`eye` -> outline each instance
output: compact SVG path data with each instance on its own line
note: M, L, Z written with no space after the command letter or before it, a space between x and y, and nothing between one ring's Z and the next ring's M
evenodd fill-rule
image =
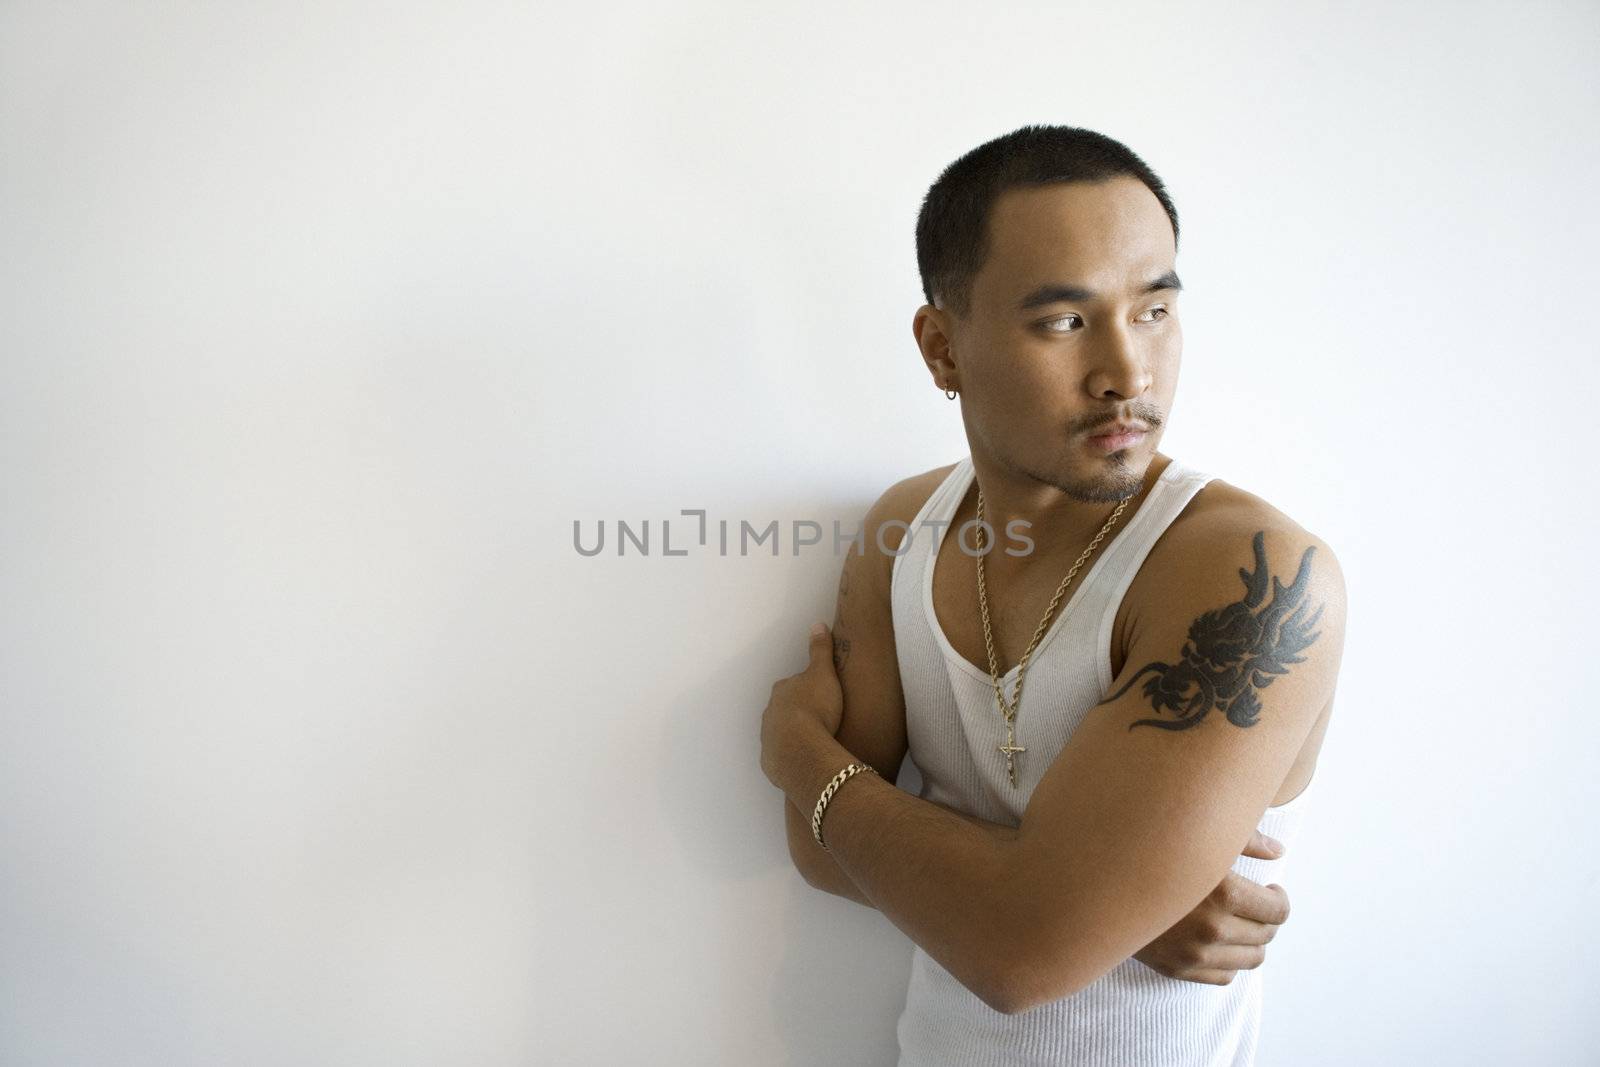
M1159 317L1146 320L1141 315L1141 321L1155 322L1162 318L1168 317L1168 312L1166 308L1158 306L1149 310L1145 314L1150 314L1159 313Z
M1068 328L1060 328L1057 324L1065 323L1071 320L1076 320L1081 323L1081 317L1075 314L1070 314L1047 320L1039 324L1041 328L1048 332L1057 334L1076 331Z

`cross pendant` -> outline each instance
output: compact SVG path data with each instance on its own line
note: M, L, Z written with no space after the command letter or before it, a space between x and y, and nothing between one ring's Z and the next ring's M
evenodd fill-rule
M1025 746L1015 746L1012 732L1008 727L1008 739L1005 745L997 746L999 751L1003 753L1006 757L1010 782L1015 788L1017 784L1014 762L1015 754L1027 751Z

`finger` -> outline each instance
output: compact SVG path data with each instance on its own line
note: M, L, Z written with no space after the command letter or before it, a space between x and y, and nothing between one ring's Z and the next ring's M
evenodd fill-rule
M1213 946L1227 945L1242 946L1263 946L1271 942L1280 929L1280 925L1234 916L1227 916L1217 922L1214 935L1210 941Z
M1257 968L1265 961L1266 951L1264 946L1241 945L1218 945L1207 948L1195 971L1218 971L1227 973Z
M1253 833L1242 854L1248 857L1269 860L1280 858L1284 852L1284 847L1282 843L1256 829Z
M1217 985L1228 985L1236 978L1236 972L1213 969L1200 969L1184 972L1181 976L1182 980Z
M833 644L830 630L826 623L818 622L811 628L809 642L809 658L808 670L826 669L831 672L833 668Z
M1238 879L1226 886L1229 911L1235 916L1261 923L1281 925L1288 920L1290 908L1288 895L1281 885L1273 884L1263 886L1229 871L1228 879Z

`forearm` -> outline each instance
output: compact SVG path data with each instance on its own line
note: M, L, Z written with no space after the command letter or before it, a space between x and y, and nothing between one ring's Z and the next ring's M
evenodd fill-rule
M870 908L874 907L873 903L839 866L829 852L816 843L810 828L809 817L801 815L793 804L785 796L784 803L787 837L790 854L796 867L809 885L825 892L849 899Z
M840 866L830 851L817 844L811 831L809 813L803 814L785 796L784 805L788 846L793 861L807 883L817 889L849 899L870 908L876 906ZM937 801L914 798L945 810L1001 840L1015 840L1017 827L984 820Z
M1013 903L1003 899L1016 835L987 829L989 825L913 796L874 774L856 774L837 790L826 809L822 830L833 862L877 909L969 989L996 1007L1002 997L997 985L1000 972L1014 957ZM805 817L807 829L818 796L834 774L854 759L833 737L819 732L796 739L783 759L777 782L796 811Z

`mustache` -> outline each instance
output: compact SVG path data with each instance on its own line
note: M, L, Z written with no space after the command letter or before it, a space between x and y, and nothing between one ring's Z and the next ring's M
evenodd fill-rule
M1113 424L1127 422L1142 422L1148 425L1153 432L1163 424L1163 418L1160 412L1152 408L1136 406L1126 411L1115 411L1087 418L1072 428L1072 432L1076 434L1086 433Z

